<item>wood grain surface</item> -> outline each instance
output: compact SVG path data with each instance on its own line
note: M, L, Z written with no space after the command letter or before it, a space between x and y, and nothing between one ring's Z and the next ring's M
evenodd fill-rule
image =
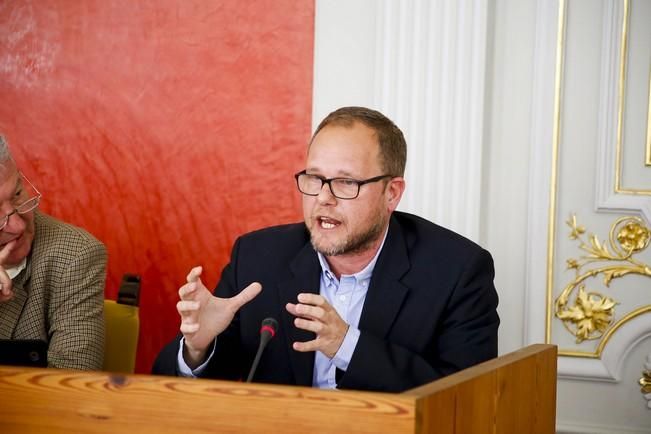
M534 345L401 394L316 389L312 388L140 375L119 375L104 373L0 366L0 433L201 433L270 432L295 433L393 433L482 434L486 433L553 434L555 425L556 371L556 347L551 345Z
M556 386L556 364L557 348L552 345L536 344L489 361L405 393L416 398L416 432L435 432L439 434L495 433L534 434L555 434Z
M389 432L413 432L414 399L399 395L343 391L330 391L318 389L151 376L125 376L102 373L4 367L0 367L0 433L50 432L87 433L153 432L187 433L202 432L279 432L290 433L353 432L366 433Z

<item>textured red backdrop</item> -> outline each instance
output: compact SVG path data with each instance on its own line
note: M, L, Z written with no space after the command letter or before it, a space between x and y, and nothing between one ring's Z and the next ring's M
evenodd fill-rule
M305 145L310 135L314 1L276 0L250 2L235 0L190 1L186 0L0 1L0 129L7 137L20 167L43 193L42 210L87 229L106 244L110 255L106 298L115 298L122 273L134 272L142 275L141 326L137 372L148 372L157 352L177 331L179 322L175 309L178 287L193 264L204 264L204 281L213 286L227 260L235 236L258 227L300 220L300 200L291 175L302 168Z

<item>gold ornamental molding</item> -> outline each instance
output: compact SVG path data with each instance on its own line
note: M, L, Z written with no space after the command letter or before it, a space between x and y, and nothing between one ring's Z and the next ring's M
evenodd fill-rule
M554 83L553 121L547 242L545 343L552 343L552 321L554 317L563 321L563 325L581 342L587 340L600 339L597 349L593 352L558 349L558 356L590 358L599 358L608 340L622 325L636 317L651 312L651 305L642 306L627 314L613 324L614 312L616 301L599 293L586 289L586 285L582 282L593 274L603 273L604 279L608 279L607 287L613 279L642 270L644 275L651 277L648 264L641 268L639 264L629 263L617 271L611 270L606 266L579 274L594 258L585 257L581 267L574 268L577 272L575 279L564 288L562 293L554 300L554 266L557 202L559 179L558 173L561 130L561 112L566 30L567 0L558 0L557 26ZM622 0L624 11L622 21L619 62L618 107L615 176L615 193L635 195L651 195L651 190L629 190L621 188L620 178L622 130L627 53L628 27L630 11L630 0ZM650 71L649 92L649 103L646 162L651 165L651 73ZM626 260L626 249L618 250L611 246L612 254L620 253L619 259L611 259L615 261L626 262L634 252ZM614 224L611 233L625 219L633 219L643 227L642 221L634 217L624 217ZM584 246L595 248L598 253L601 249L594 245L583 242ZM575 292L573 299L570 295ZM589 322L586 318L591 315ZM604 248L600 242L599 247ZM570 298L573 302L570 306Z
M643 373L641 379L640 377L639 383L642 387L641 388L641 393L646 394L651 393L651 371L647 370L643 371Z
M641 387L640 390L643 396L647 401L647 408L651 409L651 353L646 358L646 362L644 366L645 369L642 372L642 376L638 382Z
M585 239L586 229L577 223L576 215L572 215L566 223L571 228L569 238L579 242L579 249L585 253L580 257L567 259L567 269L575 270L575 278L565 286L555 302L555 315L570 333L575 336L577 345L586 340L593 340L602 338L607 330L613 323L617 303L614 299L597 292L586 290L586 279L602 276L604 285L609 288L612 281L630 274L637 274L651 278L651 267L637 259L635 255L645 250L649 246L651 231L640 217L632 216L620 217L611 226L608 242L601 242L596 235L591 234ZM574 303L570 305L570 300L574 294ZM629 314L627 320L633 319Z
M551 319L552 291L554 276L554 241L556 221L556 202L558 178L558 158L560 139L561 117L560 118L561 106L561 84L563 73L564 44L566 16L566 0L559 0L557 23L557 37L554 80L553 127L552 134L552 161L550 179L549 212L548 216L547 253L546 299L545 332L545 343L551 344Z
M645 163L647 166L651 166L651 69L649 75L649 87L648 104L649 104L647 116L647 127L646 148L646 159Z
M628 51L628 37L630 17L630 0L623 0L624 6L624 11L622 20L620 50L618 94L616 151L615 184L614 188L615 192L621 194L644 195L651 195L651 189L640 189L624 188L622 185L622 153L623 119L625 102L626 82ZM649 101L647 132L646 155L645 164L651 166L651 70L650 72Z

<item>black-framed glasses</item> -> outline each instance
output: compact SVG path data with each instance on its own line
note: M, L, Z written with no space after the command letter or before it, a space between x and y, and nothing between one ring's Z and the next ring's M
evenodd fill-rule
M335 178L325 178L321 176L312 174L308 174L304 170L294 175L299 191L305 195L314 196L319 196L324 184L328 185L332 193L336 198L348 200L357 198L359 194L360 188L363 185L376 182L386 178L391 178L394 176L387 174L378 176L363 180L359 180L341 177Z
M20 175L25 182L33 189L36 195L30 197L23 186L19 196L15 198L20 203L14 207L13 211L6 215L0 219L0 230L1 232L8 223L10 217L14 214L18 214L20 215L25 214L35 209L39 205L42 195L38 190L21 172Z

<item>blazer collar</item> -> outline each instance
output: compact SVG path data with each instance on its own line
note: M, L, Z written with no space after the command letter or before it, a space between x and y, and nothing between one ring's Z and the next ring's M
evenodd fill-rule
M390 220L387 238L375 266L371 279L360 319L359 328L361 332L368 332L379 338L386 337L400 310L409 288L400 281L410 267L406 245L402 229L393 215Z
M319 293L320 285L320 276L321 268L316 253L308 240L290 264L290 268L293 277L279 284L279 297L281 312L280 316L284 331L288 331L285 338L290 361L294 372L297 385L312 386L314 362L315 356L314 352L308 352L304 353L296 351L292 348L293 342L303 342L315 339L315 334L298 328L294 324L294 317L285 308L286 303L296 303L298 294L304 292Z

